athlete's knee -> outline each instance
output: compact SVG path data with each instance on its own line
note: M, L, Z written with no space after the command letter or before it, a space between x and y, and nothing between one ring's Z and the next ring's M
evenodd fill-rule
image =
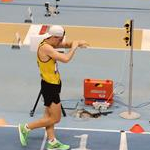
M54 124L59 123L61 119L61 116L54 116L50 117L52 118Z
M45 120L47 120L47 124L49 125L59 123L61 119L61 117L53 117L55 116L51 117L53 116L49 117Z
M59 123L61 119L61 117L57 117L56 119L55 117L55 123Z

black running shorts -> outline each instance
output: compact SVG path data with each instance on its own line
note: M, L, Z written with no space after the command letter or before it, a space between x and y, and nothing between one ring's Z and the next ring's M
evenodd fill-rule
M52 84L48 83L43 80L41 80L41 90L44 100L44 105L46 106L50 106L53 101L55 104L56 104L60 103L60 99L61 85L61 81L60 84L56 85L58 84Z

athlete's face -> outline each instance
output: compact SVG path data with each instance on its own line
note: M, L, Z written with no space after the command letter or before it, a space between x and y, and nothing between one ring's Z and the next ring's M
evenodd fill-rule
M64 30L63 36L59 37L61 36L53 36L58 45L63 41L65 35L65 31Z
M60 44L62 41L64 37L65 36L60 37L56 36L54 36L54 38L57 44Z

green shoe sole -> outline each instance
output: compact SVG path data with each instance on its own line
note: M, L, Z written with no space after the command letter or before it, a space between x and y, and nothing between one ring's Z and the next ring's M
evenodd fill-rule
M21 127L20 123L18 127L18 128L20 141L22 146L27 146L27 144L22 134Z

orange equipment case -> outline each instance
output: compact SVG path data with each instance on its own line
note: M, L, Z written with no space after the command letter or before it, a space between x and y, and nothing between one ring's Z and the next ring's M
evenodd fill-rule
M107 102L111 104L113 103L113 82L112 80L108 80L92 79L84 79L84 92L85 104L90 105L92 105L92 103L98 101Z

